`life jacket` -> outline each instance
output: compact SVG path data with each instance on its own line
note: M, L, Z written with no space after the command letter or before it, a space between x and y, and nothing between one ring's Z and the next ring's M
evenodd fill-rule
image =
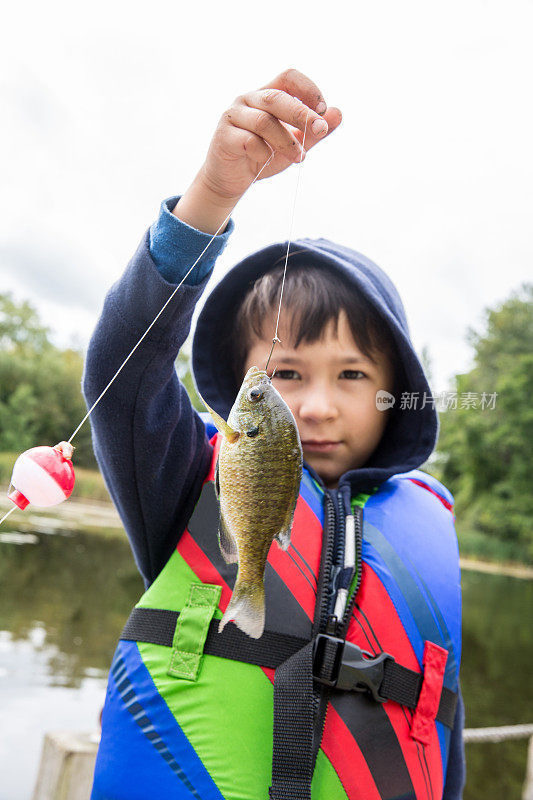
M263 637L253 641L230 623L220 635L216 629L230 598L237 566L225 564L217 541L218 507L214 486L216 458L221 440L216 436L212 465L193 515L166 566L138 602L118 644L110 670L91 800L146 800L157 797L204 800L266 800L272 779L275 667L313 639L316 652L333 647L333 659L317 666L314 685L325 697L313 764L311 792L312 800L437 799L442 797L458 681L461 645L460 578L451 493L434 478L417 470L391 477L372 492L351 498L350 512L362 523L361 557L355 570L345 570L338 532L354 528L342 510L341 492L323 489L304 468L288 551L272 544L265 571L266 622ZM400 683L417 682L415 697L405 689L405 704L386 697L383 663L398 670ZM346 615L346 638L327 634L340 600ZM380 673L365 683L365 668L370 665Z

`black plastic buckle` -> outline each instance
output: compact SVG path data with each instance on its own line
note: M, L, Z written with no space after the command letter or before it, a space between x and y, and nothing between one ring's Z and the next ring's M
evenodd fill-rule
M341 690L364 692L369 691L376 701L383 703L388 699L379 694L379 690L383 681L386 660L396 660L389 654L384 652L376 656L362 650L356 645L339 638L326 634L318 634L315 640L313 659L313 676L315 680L327 686ZM324 658L327 647L331 658L331 647L335 648L328 675L324 675Z

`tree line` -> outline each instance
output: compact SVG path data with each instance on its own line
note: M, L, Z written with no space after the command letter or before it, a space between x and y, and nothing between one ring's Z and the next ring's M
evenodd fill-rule
M496 394L494 406L483 410L460 406L440 414L441 428L437 450L440 460L439 476L455 496L457 519L472 538L482 536L488 553L514 556L522 560L533 561L533 319L533 284L524 284L496 308L485 308L483 332L468 328L467 340L473 349L473 368L467 373L454 376L455 390L459 393ZM508 545L491 551L491 542L499 542Z

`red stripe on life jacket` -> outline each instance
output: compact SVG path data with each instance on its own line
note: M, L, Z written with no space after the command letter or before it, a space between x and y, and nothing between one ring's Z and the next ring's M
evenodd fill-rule
M205 481L214 481L216 465L220 448L222 441L222 434L217 433L211 438L210 443L214 448L214 452L211 461L210 469L207 477Z
M361 583L357 597L357 604L360 610L355 609L353 616L357 616L362 626L368 631L370 640L377 640L381 649L394 655L397 660L404 666L415 671L420 671L420 667L414 651L393 603L384 586L376 573L367 563L363 562ZM348 630L347 639L357 644L364 649L368 649L368 642L364 637L358 624L352 618ZM380 614L375 614L375 608L380 608ZM367 620L372 620L371 631Z
M377 640L382 651L393 654L397 662L410 669L420 672L420 667L413 648L391 599L378 576L368 564L363 563L362 581L357 599L360 610L356 609L354 613L360 624L352 618L348 631L348 640L354 642L364 649L368 649L368 641L364 636L361 627L366 631L371 641ZM396 703L390 701L384 704L384 709L393 727L401 748L417 798L431 797L428 772L438 776L438 786L432 785L433 797L440 797L443 789L442 763L438 735L434 724L432 728L428 746L423 748L416 744L410 736L411 713ZM380 608L380 614L372 616L372 608ZM366 618L372 619L372 633Z
M373 779L365 759L343 720L334 708L328 704L323 737L322 739L321 748L333 766L350 800L380 800L380 794Z
M195 541L187 529L185 530L178 543L177 550L197 576L201 582L218 585L222 587L221 597L219 603L219 608L223 613L226 609L232 596L232 590L208 558L204 552Z
M301 495L300 495L297 503L291 536L291 540L295 547L309 566L313 573L316 586L318 579L320 566L322 542L322 526L320 521Z
M291 545L288 551L284 551L276 544L271 546L268 557L268 562L284 582L289 586L294 597L311 621L314 617L316 597L315 592L320 560L322 537L322 525L303 498L299 496L295 512L291 538ZM309 574L309 569L294 552L293 547L303 556L313 571L314 576Z
M384 704L384 709L399 741L402 751L417 798L441 798L443 790L443 784L442 763L438 735L434 724L428 735L428 746L422 746L410 738L411 732L411 712L396 703L390 701ZM437 782L435 786L435 775Z
M292 594L307 616L312 621L314 616L315 598L315 594L312 587L288 553L275 544L270 547L268 562L279 576L290 588Z
M410 481L421 487L425 489L431 493L453 514L453 505L429 486L423 482L417 479L409 478Z

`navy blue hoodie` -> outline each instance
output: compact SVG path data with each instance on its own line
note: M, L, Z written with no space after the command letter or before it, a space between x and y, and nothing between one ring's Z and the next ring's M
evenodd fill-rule
M189 332L194 307L203 292L213 266L235 227L231 219L224 233L216 238L148 333L90 416L95 454L110 493L124 523L136 561L147 587L153 582L172 553L193 511L213 454L202 418L194 411L176 373L175 360ZM298 262L326 264L354 284L379 313L395 338L403 374L402 392L417 393L419 407L401 410L395 405L380 443L365 465L342 476L338 487L348 482L354 492L372 488L394 475L420 467L432 453L438 434L438 417L431 401L431 390L410 338L407 320L399 294L387 275L369 259L350 249L323 239L302 239L291 242L289 265ZM83 379L83 390L88 407L92 405L168 299L173 289L212 238L178 220L170 212L179 198L174 196L163 203L158 221L147 231L122 277L110 289L88 349ZM226 274L209 295L198 318L193 344L193 369L198 388L208 404L226 418L238 391L224 346L230 320L249 285L286 253L287 242L273 244L247 257ZM462 741L464 710L460 699L451 745L444 795L445 800L460 799L464 780L464 761Z

